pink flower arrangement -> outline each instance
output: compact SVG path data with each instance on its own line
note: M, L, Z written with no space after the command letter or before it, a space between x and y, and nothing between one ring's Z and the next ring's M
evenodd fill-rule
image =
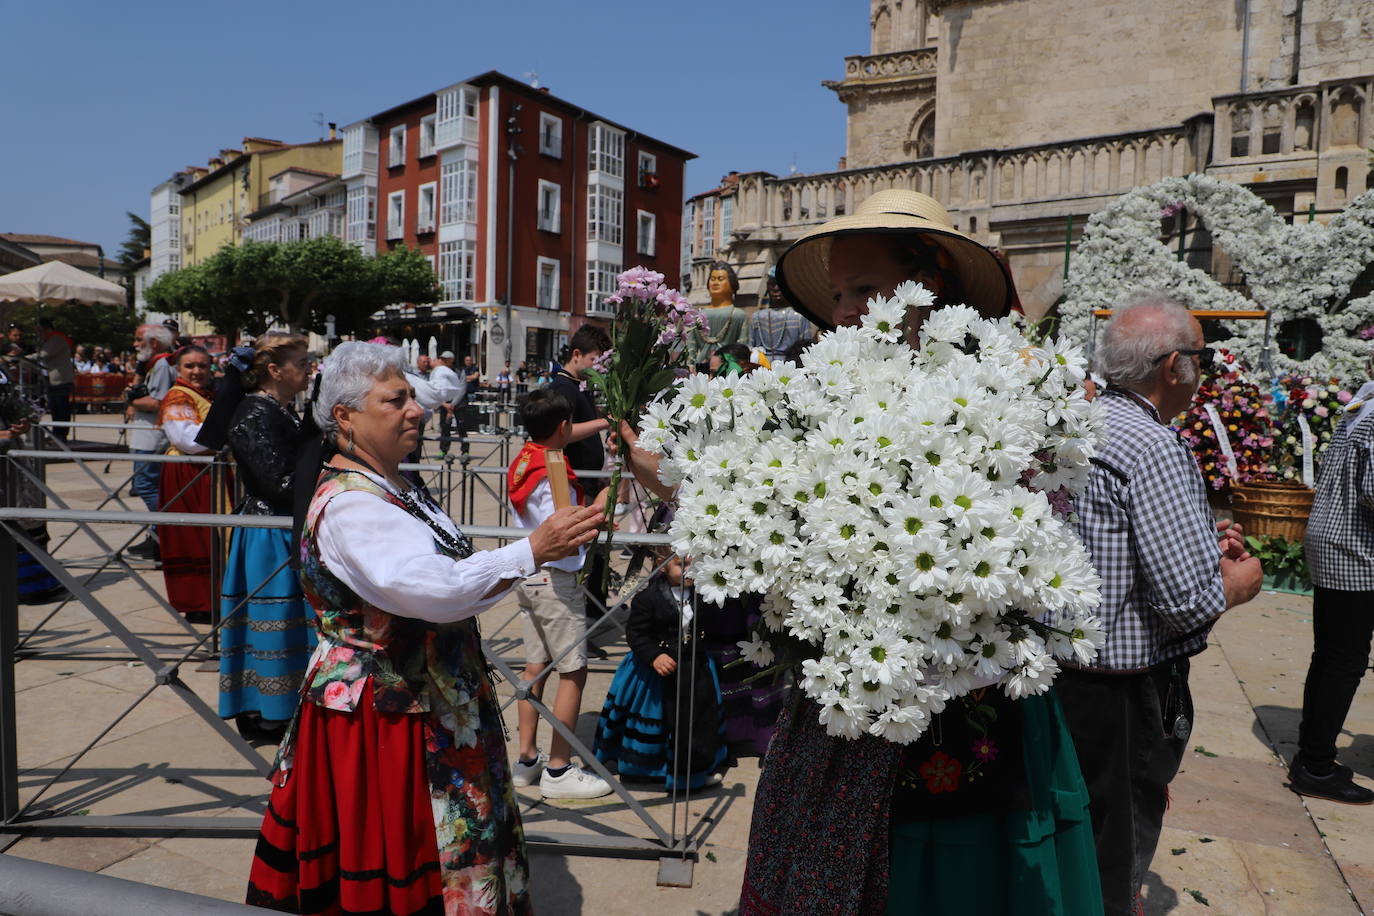
M1190 446L1209 489L1228 494L1232 483L1248 483L1268 476L1274 432L1266 399L1237 363L1234 354L1221 348L1218 361L1206 370L1192 404L1186 413L1175 421L1180 437ZM1236 468L1233 476L1213 423L1206 409L1209 404L1215 409L1235 458Z
M634 425L640 413L651 400L675 381L678 369L686 366L685 349L690 331L709 329L705 315L676 290L665 285L664 275L641 266L624 271L617 279L617 290L603 301L617 310L610 330L611 348L605 351L586 374L589 384L602 393L606 413L615 430L621 420ZM608 512L612 510L623 468L617 462L606 494ZM610 556L613 532L608 532L607 539L595 547Z
M1304 417L1313 440L1313 474L1344 413L1343 408L1354 396L1342 387L1336 379L1316 379L1310 376L1288 375L1277 380L1269 399L1276 429L1266 478L1276 480L1301 480L1303 471L1304 441L1299 417Z

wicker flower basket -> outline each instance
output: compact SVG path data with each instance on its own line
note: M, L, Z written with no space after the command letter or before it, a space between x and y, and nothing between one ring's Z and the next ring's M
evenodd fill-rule
M1232 485L1231 500L1234 520L1244 528L1245 534L1278 536L1291 541L1301 541L1304 535L1314 496L1313 490L1295 481L1256 481L1251 483Z

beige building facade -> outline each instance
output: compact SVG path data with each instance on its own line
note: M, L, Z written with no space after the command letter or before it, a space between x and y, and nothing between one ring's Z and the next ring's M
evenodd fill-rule
M740 305L757 304L766 272L789 243L823 220L851 210L868 194L891 186L932 194L948 208L959 228L1006 253L1028 314L1042 315L1058 300L1067 255L1089 215L1131 188L1174 175L1204 172L1248 185L1288 217L1324 219L1374 184L1369 151L1374 144L1374 4L1366 0L959 0L869 0L870 53L845 58L842 79L824 83L847 108L847 156L835 172L780 177L764 172L733 173L720 187L689 200L683 259L694 301L704 299L708 260L724 257L742 277ZM1182 225L1183 245L1224 273L1203 227Z

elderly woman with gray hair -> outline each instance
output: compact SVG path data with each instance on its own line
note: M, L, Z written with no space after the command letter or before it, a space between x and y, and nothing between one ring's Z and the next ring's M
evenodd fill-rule
M247 903L294 913L357 912L475 914L523 914L531 912L523 836L510 780L503 730L474 618L542 564L575 554L605 523L600 509L562 508L525 539L495 550L477 551L443 511L402 477L398 466L416 444L423 409L414 400L401 349L377 343L344 343L324 363L313 417L323 432L327 452L301 532L301 586L315 613L319 640L302 689L302 702L282 744L250 878Z

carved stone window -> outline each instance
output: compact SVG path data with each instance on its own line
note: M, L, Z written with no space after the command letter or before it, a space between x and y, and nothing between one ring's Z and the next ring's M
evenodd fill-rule
M933 111L924 116L919 122L908 143L910 151L916 159L932 158L934 155L935 126L935 115Z
M1262 122L1261 153L1266 155L1280 153L1282 115L1282 108L1277 104L1270 104L1263 109Z
M1230 155L1234 158L1242 158L1250 155L1251 112L1248 106L1242 104L1233 109L1231 115L1231 134Z
M1293 138L1293 151L1309 151L1313 149L1313 140L1315 128L1315 108L1310 101L1304 101L1296 107Z
M1345 89L1334 99L1331 112L1330 139L1331 146L1354 146L1359 144L1360 122L1362 113L1363 101L1352 89Z

